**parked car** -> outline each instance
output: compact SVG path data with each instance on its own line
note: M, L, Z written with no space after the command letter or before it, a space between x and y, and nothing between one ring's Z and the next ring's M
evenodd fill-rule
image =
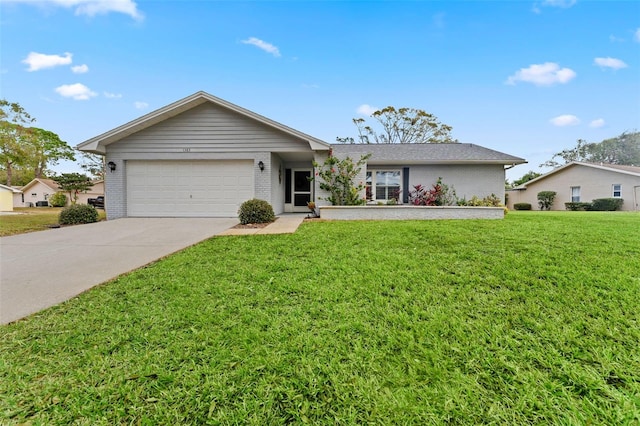
M89 198L88 200L88 204L91 205L96 208L104 209L104 196L99 196L95 198Z

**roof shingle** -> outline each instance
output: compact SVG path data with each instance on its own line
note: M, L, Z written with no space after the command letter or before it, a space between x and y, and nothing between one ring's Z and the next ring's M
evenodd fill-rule
M465 143L444 143L440 144L332 144L333 151L339 155L358 155L371 154L368 164L389 164L393 163L412 164L459 164L464 163L505 164L518 164L527 163L524 159L480 146L475 144Z

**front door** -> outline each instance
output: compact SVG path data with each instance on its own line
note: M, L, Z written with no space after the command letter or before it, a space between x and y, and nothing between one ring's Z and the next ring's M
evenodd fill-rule
M292 184L293 204L293 212L308 212L309 210L307 205L312 199L312 183L310 179L312 176L312 170L292 170L293 174Z

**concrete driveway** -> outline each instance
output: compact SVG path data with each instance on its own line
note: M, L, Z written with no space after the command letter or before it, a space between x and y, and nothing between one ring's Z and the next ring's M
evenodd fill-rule
M90 224L73 226L0 238L0 324L6 324L69 299L97 285L220 233L239 223L236 218L126 218Z

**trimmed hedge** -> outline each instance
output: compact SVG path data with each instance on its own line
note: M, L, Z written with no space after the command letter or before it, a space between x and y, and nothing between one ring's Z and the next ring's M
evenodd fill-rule
M591 209L591 203L585 202L566 202L565 205L566 210L575 211L587 211Z
M244 225L247 224L267 223L275 221L275 215L272 207L266 200L252 199L244 202L239 209L239 217L240 223Z
M70 225L92 223L97 222L99 215L96 209L92 206L85 204L75 204L65 208L60 212L59 219L60 225Z
M600 199L594 199L591 204L590 210L597 211L615 211L621 208L623 203L623 199L619 198L604 198Z
M517 210L530 210L532 209L532 205L529 203L515 203L514 205L514 209Z

